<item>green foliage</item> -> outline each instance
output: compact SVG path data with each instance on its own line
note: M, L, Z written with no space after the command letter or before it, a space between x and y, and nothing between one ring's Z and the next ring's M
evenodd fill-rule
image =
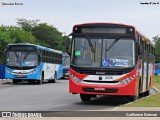
M19 26L26 31L30 31L31 32L34 26L35 27L37 25L40 20L36 19L37 20L28 20L21 18L22 19L17 18L17 25Z
M61 32L57 30L57 28L52 25L48 25L47 23L39 23L38 25L39 20L32 20L20 19L16 19L18 20L17 22L18 26L19 26L23 29L27 31L30 31L35 38L37 39L37 43L35 44L37 44L48 47L59 50L64 51L65 51L65 42L66 36L64 36Z
M36 39L35 38L30 32L22 30L21 28L13 26L0 26L0 53L2 56L0 60L0 63L4 63L5 61L5 55L4 50L5 50L7 45L11 43L25 43L27 42L32 43L36 43Z
M43 46L45 42L46 46L47 44L47 47L54 48L52 49L64 50L64 46L62 46L62 45L65 40L63 36L62 37L62 33L57 30L57 28L53 27L55 26L49 25L46 23L41 23L37 26L36 26L32 29L32 33Z
M52 25L48 25L47 23L39 23L40 20L28 20L21 18L23 19L17 19L17 23L18 27L16 26L0 26L0 53L2 56L0 60L0 63L4 63L5 61L5 55L4 51L6 47L9 43L29 43L36 44L48 47L59 50L64 51L65 51L65 44L66 36L62 34L64 34L57 30L57 28Z
M156 47L155 52L156 62L160 62L160 38L158 36L154 36L156 37L153 37L155 44L155 49Z

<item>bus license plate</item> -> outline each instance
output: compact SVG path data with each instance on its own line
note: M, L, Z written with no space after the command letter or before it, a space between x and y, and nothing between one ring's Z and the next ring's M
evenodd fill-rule
M94 90L101 91L105 91L105 88L94 88Z
M23 75L19 74L18 73L18 77L23 77Z

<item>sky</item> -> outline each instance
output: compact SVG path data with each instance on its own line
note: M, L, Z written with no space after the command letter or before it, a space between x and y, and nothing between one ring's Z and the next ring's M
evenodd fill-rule
M28 20L35 20L39 18L40 22L45 22L51 25L53 25L60 31L66 34L67 35L71 33L73 25L78 24L92 22L112 22L123 23L133 25L137 27L144 34L151 39L153 37L157 35L160 35L160 0L0 0L0 25L16 25L16 18L24 18ZM23 3L23 5L2 5L2 3ZM151 4L140 4L145 2L150 3L151 1ZM155 3L157 4L152 4Z

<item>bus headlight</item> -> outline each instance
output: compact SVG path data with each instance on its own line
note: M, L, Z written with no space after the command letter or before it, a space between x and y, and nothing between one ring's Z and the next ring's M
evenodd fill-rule
M32 71L31 70L30 74L34 74L35 73L37 69L36 69Z
M81 80L73 75L72 73L70 76L74 81L75 81L79 83L81 82Z
M118 82L120 85L123 85L128 83L133 80L135 76L133 76L135 75L131 76L123 80Z

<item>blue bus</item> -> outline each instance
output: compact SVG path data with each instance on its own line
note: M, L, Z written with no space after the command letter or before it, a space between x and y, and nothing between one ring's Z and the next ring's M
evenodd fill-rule
M8 44L6 51L5 49L6 55L5 79L13 79L13 83L16 84L19 82L21 82L23 80L30 82L36 81L38 84L42 84L44 82L53 81L51 82L56 82L56 78L57 79L61 78L63 73L62 56L62 52L60 51L45 47L33 44L25 43L19 43L15 44Z
M63 53L63 78L68 77L69 77L69 73L70 65L70 55L69 57L68 53L64 52L66 53Z
M155 75L160 75L160 63L156 63L155 66Z

